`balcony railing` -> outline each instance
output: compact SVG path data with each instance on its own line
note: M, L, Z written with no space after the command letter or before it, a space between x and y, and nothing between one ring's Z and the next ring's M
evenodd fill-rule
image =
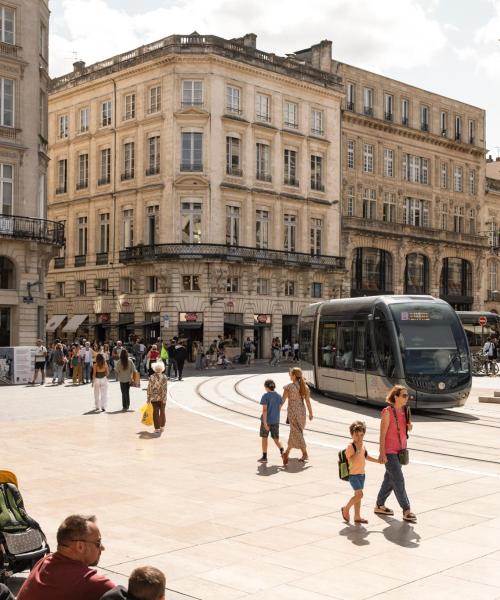
M104 265L108 263L108 252L102 252L96 254L96 265Z
M145 171L146 176L150 176L155 175L160 173L160 166L158 165L150 167Z
M409 121L408 117L402 117L401 122L402 125L407 127L409 125Z
M298 129L299 126L297 122L293 122L285 121L284 124L285 127L288 128L294 129Z
M270 174L257 171L256 174L256 179L260 181L268 182L272 182L272 177Z
M321 182L313 180L311 180L311 189L315 191L319 191L324 192L325 190L325 186Z
M256 118L260 121L269 123L271 120L270 114L262 113L257 113L256 116Z
M350 101L349 101L347 102L346 103L346 110L350 111L354 111L355 110L355 106L354 102Z
M186 101L182 101L180 105L184 108L189 107L199 107L197 108L203 107L204 104L202 100L190 100Z
M81 267L86 265L86 255L77 255L75 256L74 265L76 267Z
M211 260L225 260L233 262L254 262L267 264L275 266L285 266L309 268L317 268L331 270L343 270L345 266L345 258L326 255L311 255L307 253L291 252L250 247L225 245L221 244L160 244L145 246L136 246L120 251L120 262L126 264L131 263L154 262L158 260Z
M56 257L54 260L54 268L57 269L64 268L65 266L65 258L64 256L62 257Z
M393 113L391 112L385 112L384 115L384 119L387 121L393 121Z
M134 178L134 170L130 170L132 171L128 171L121 174L121 181L123 181L130 180Z
M429 130L429 124L427 123L421 123L421 131L428 132Z
M241 177L242 175L242 169L240 168L236 168L231 166L227 166L226 169L226 173L227 175Z
M109 184L110 182L110 178L108 175L107 177L99 178L98 180L98 184L99 186Z
M194 162L196 163L181 163L180 167L180 171L187 172L202 172L203 170L203 165L202 163L198 163Z
M313 135L320 136L324 136L324 131L323 129L313 128L311 130L311 134Z
M238 107L234 106L226 106L226 113L240 115L242 114L242 109Z
M294 176L290 177L285 176L284 179L284 184L287 185L297 187L299 186L299 182L297 178L293 177Z
M60 186L56 188L56 195L64 194L67 193L67 187L65 184L64 186Z
M12 56L16 57L17 56L18 46L11 44L0 42L0 54L2 54L8 56Z
M26 239L59 246L63 246L65 241L64 236L64 226L62 223L41 219L0 214L0 236L21 239Z
M373 116L373 107L369 106L364 106L364 111L363 111L365 115L369 116Z

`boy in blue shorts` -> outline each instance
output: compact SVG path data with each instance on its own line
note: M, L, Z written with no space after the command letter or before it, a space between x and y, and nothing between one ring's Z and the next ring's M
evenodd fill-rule
M266 391L263 395L260 402L262 406L262 412L260 430L260 434L262 445L262 457L257 461L260 463L267 463L268 437L271 433L271 437L280 450L281 455L283 455L284 449L279 439L280 410L282 405L282 398L275 390L275 382L269 379L265 381L264 386Z

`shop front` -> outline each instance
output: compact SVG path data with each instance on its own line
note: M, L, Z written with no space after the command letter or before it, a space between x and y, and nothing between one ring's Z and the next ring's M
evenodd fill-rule
M47 322L45 330L46 330L46 340L47 344L51 344L57 339L61 338L62 329L61 325L66 318L66 315L53 315Z
M255 353L255 358L259 359L264 358L270 358L271 354L271 339L272 315L268 314L254 314L254 321L253 325L254 333L254 343L256 348Z
M144 344L150 344L155 343L157 339L161 337L161 321L159 312L146 312L145 315L145 321L143 326L144 332Z
M281 341L283 345L286 342L293 344L295 340L298 340L298 315L283 315L282 320L282 337Z
M118 339L125 343L127 342L131 342L134 336L134 320L135 320L133 312L122 312L118 314Z
M184 312L179 313L178 330L178 335L181 340L185 340L188 346L188 352L194 340L195 341L203 343L203 312Z
M61 331L62 337L67 339L69 343L75 340L89 340L89 314L77 314L68 319L67 323L64 326Z
M104 343L107 338L107 331L106 326L110 323L111 319L110 313L97 313L96 316L96 322L94 326L95 330L95 340L99 343Z

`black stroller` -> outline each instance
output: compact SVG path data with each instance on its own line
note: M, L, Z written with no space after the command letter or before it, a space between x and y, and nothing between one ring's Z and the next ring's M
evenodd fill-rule
M27 514L22 497L18 489L17 477L10 471L0 471L0 582L4 582L9 576L31 568L44 556L50 552L46 537L38 523Z

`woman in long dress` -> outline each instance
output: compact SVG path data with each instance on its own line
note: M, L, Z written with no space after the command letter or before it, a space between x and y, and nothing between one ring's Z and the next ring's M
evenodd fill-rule
M290 375L291 383L284 387L283 398L283 403L288 401L287 418L290 426L290 430L287 448L283 455L283 464L287 465L290 451L295 448L302 451L302 455L300 461L305 462L308 458L307 448L303 434L306 423L306 405L309 417L309 421L313 419L312 409L310 399L310 393L300 368L296 367L290 370Z

